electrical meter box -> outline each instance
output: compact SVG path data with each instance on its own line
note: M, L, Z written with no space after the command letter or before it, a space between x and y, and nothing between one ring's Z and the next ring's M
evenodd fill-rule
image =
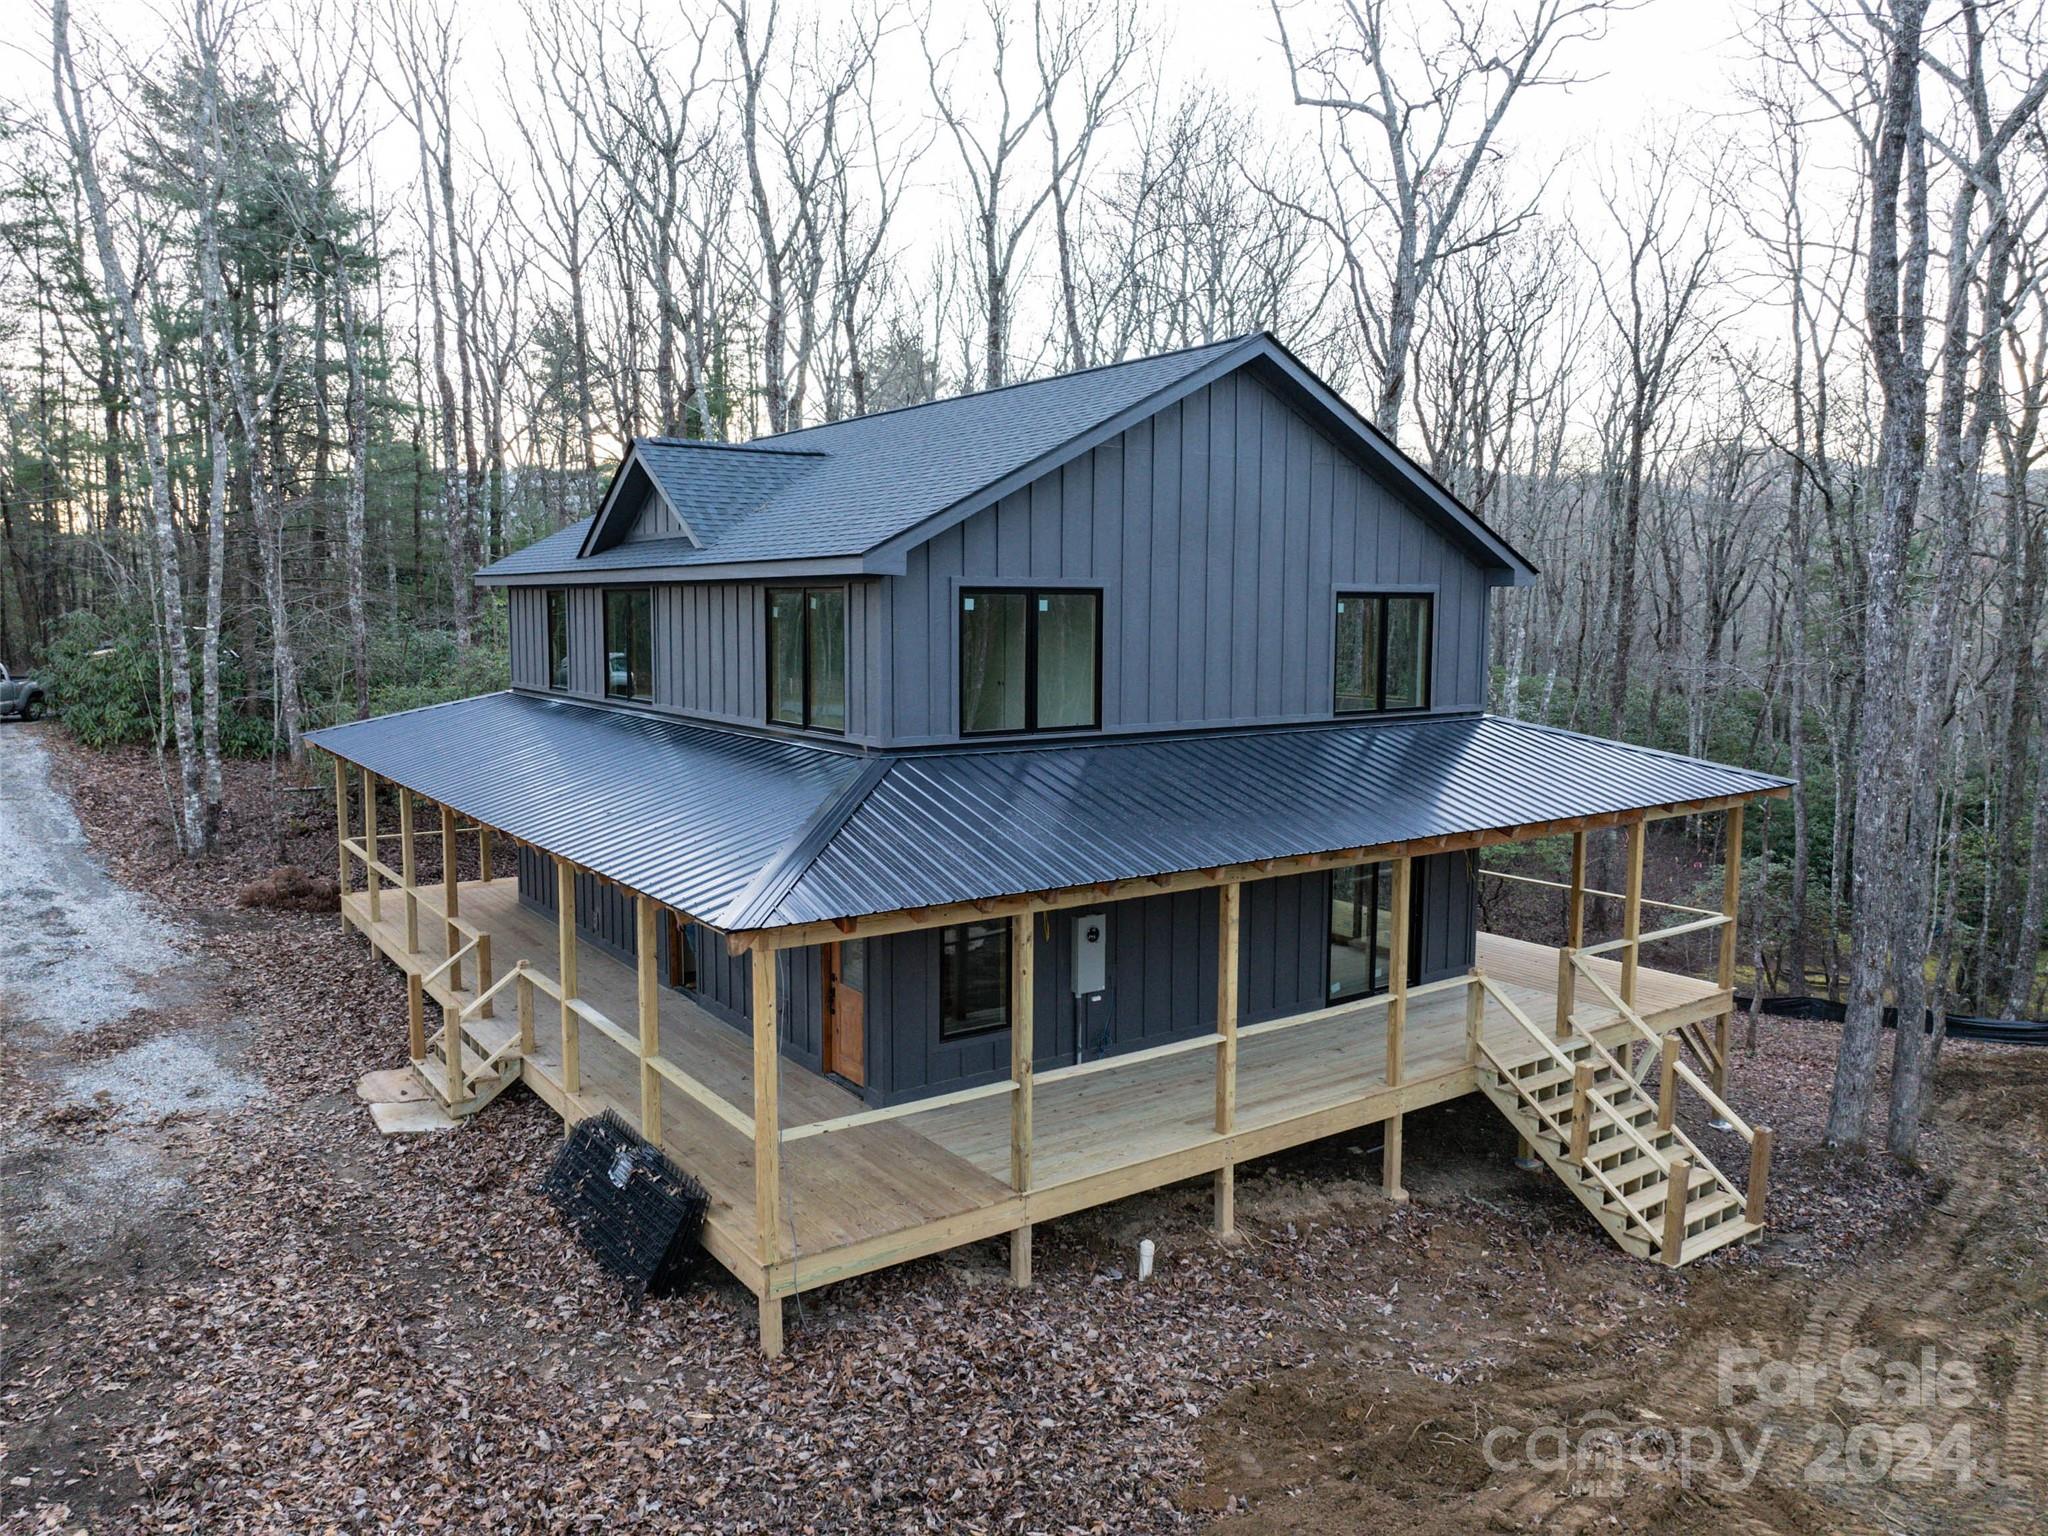
M1078 998L1099 994L1106 989L1106 916L1099 911L1076 915L1073 919L1073 992Z

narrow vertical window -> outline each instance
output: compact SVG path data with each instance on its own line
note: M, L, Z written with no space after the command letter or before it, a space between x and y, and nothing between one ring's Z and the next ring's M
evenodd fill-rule
M604 601L607 665L606 695L610 697L640 702L651 702L653 695L651 588L606 591Z
M1429 594L1375 594L1345 593L1335 601L1333 660L1333 709L1338 714L1411 711L1429 708L1433 600Z
M954 1040L1001 1030L1008 1025L1010 923L1000 920L951 926L940 933L939 1030L941 1040Z
M547 657L547 686L553 691L567 691L570 685L569 667L568 592L562 589L549 589L545 594L545 618Z
M846 590L840 587L809 588L806 598L806 699L807 723L814 729L844 733L847 719Z
M1100 724L1101 592L1089 589L977 589L961 593L960 632L960 728L963 735L1090 728Z
M846 589L837 587L769 588L766 596L769 659L768 714L772 722L843 734L847 724L847 690Z

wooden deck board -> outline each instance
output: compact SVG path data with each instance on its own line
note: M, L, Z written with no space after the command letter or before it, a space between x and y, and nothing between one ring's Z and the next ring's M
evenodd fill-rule
M713 1114L664 1086L662 1143L679 1164L703 1180L711 1195L706 1245L745 1281L780 1293L971 1242L1024 1220L1026 1205L1009 1186L1010 1110L1002 1094L783 1144L782 1246L795 1254L766 1278L754 1258L753 1145ZM1382 1003L1349 1006L1280 1030L1247 1029L1239 1042L1236 1155L1262 1155L1476 1089L1467 1060L1465 993L1456 988L1410 1001L1402 1088L1385 1085L1387 1011ZM1221 1165L1226 1150L1214 1131L1215 1054L1196 1050L1036 1085L1031 1220L1046 1218ZM535 997L536 1052L523 1069L529 1083L569 1118L611 1107L638 1125L638 1063L596 1029L579 1025L583 1088L573 1103L561 1090L561 1029L557 1005ZM662 1055L745 1113L751 1109L751 1038L665 986L660 989ZM512 879L463 886L461 915L490 933L499 977L523 957L550 979L558 972L555 921L520 905ZM1556 950L1482 933L1479 962L1541 1029L1555 1018ZM403 897L386 890L379 922L371 926L362 892L348 894L344 913L394 960L428 972L446 956L438 893L421 893L420 951L405 957ZM1638 1010L1658 1030L1710 1016L1726 1004L1715 984L1645 967L1638 975ZM630 1034L638 1034L635 969L586 939L578 949L580 996ZM785 1058L780 1065L780 1121L785 1128L856 1112L865 1106L846 1088ZM1543 1049L1493 1004L1484 1018L1487 1044L1512 1065ZM471 1021L470 1031L495 1047L517 1027L511 990L499 993L496 1019ZM1580 987L1579 1014L1598 1033L1618 1042L1619 1027L1593 987ZM1605 981L1619 986L1619 962L1592 962ZM474 994L435 986L436 1001L465 1002Z

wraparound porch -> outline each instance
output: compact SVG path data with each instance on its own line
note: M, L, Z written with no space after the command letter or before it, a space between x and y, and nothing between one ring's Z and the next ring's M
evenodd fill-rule
M1229 1227L1229 1172L1237 1163L1368 1124L1388 1123L1390 1189L1398 1195L1400 1115L1477 1089L1477 1041L1496 1062L1520 1066L1543 1054L1525 1021L1555 1027L1560 951L1494 934L1479 935L1479 969L1488 984L1461 977L1370 1000L1240 1028L1227 1048L1218 1034L1029 1075L1022 1180L1015 1168L1025 1087L1012 1079L877 1112L834 1080L771 1056L770 1085L758 1081L753 1040L672 991L583 937L573 943L571 1007L561 1006L563 926L521 905L513 879L461 883L454 927L447 922L446 888L412 886L392 890L347 892L343 917L404 971L421 1000L440 1004L441 1019L421 1018L413 1055L454 1015L470 1065L500 1053L516 1059L518 1076L570 1123L609 1108L644 1126L650 1077L663 1150L704 1183L711 1197L704 1242L710 1254L761 1298L768 1344L786 1295L981 1239L1010 1233L1018 1278L1028 1278L1029 1225L1191 1176L1218 1175L1219 1226ZM1643 966L1632 981L1637 1014L1660 1035L1725 1013L1729 992L1715 984ZM1623 987L1625 960L1586 958L1587 995L1575 1001L1576 1027L1619 1049L1640 1035L1597 991ZM763 1242L761 1177L752 1105L773 1106L772 1241ZM1234 1055L1229 1130L1218 1130L1219 1054ZM659 1020L651 1043L640 1024L641 997L652 994Z

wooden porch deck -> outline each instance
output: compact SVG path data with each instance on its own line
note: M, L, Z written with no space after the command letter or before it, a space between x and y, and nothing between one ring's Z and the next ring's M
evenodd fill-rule
M660 1135L666 1151L710 1191L705 1248L755 1293L770 1299L954 1247L1477 1091L1467 1032L1468 986L1459 981L1409 997L1400 1085L1386 1083L1387 1011L1382 999L1239 1029L1235 1129L1216 1132L1216 1061L1207 1039L1100 1065L1041 1070L1035 1078L1030 1189L1011 1188L1011 1097L1004 1092L782 1141L780 1156L782 1256L764 1263L755 1223L755 1143L719 1114L664 1084ZM637 1125L641 1101L640 1063L603 1032L572 1014L581 1063L580 1091L564 1088L561 1010L543 999L535 1004L535 1048L522 1064L521 1078L569 1122L613 1108ZM744 1116L754 1102L751 1039L664 986L659 989L660 1055ZM556 923L521 906L513 879L463 884L459 912L467 925L490 933L497 977L523 960L549 978L558 967ZM364 891L345 893L342 916L406 973L430 977L447 957L438 891L420 887L419 949L407 953L403 895L387 890L375 923ZM1547 1024L1556 1014L1557 950L1482 933L1479 965L1533 1020ZM1728 1007L1728 992L1712 983L1643 967L1636 978L1636 1010L1659 1032L1710 1018ZM784 1133L865 1110L853 1092L784 1058L779 1065L779 1117ZM636 971L586 939L578 945L578 997L612 1021L638 1018ZM1541 1048L1494 1003L1481 1020L1487 1047L1510 1064L1536 1056ZM518 1031L509 989L498 994L495 1018L471 1018L465 1027L495 1049ZM1577 1010L1582 1027L1614 1045L1629 1027L1582 991ZM426 990L442 1006L470 1004L478 978L467 968L460 989L431 979ZM1610 985L1619 985L1619 961L1587 961Z

